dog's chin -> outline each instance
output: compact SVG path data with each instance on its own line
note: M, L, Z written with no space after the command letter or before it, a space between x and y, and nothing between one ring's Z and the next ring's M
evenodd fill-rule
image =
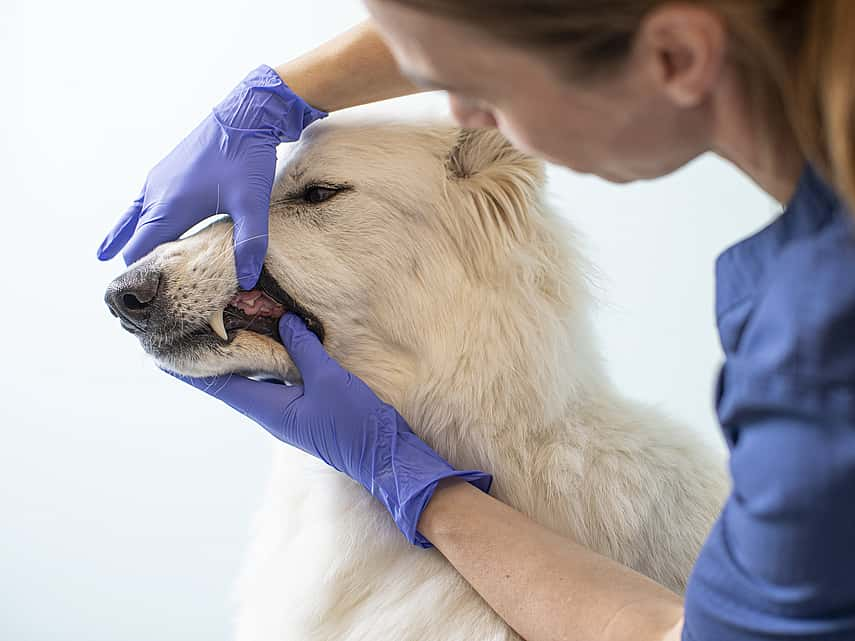
M160 368L179 374L198 378L235 374L256 378L273 379L295 383L301 382L300 374L281 342L271 337L248 330L238 330L230 334L230 338L227 344L215 344L209 350L197 344L190 349L184 344L174 349L159 350L155 353L149 352Z

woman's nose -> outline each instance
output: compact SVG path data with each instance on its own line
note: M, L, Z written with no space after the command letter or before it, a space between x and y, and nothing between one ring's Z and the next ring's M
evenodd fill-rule
M493 128L497 127L497 123L491 111L485 108L482 104L472 100L464 99L451 95L449 96L450 108L453 116L459 125L463 127L476 128Z
M125 273L111 283L105 294L105 301L112 314L119 318L124 328L132 332L142 332L146 330L153 302L157 296L160 280L160 271L147 267L141 267Z

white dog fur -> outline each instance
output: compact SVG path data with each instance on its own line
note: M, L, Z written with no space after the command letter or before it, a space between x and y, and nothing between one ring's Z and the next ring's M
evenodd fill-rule
M680 592L727 491L724 458L694 433L649 407L622 397L607 379L591 326L588 268L574 245L574 232L544 201L544 166L514 149L495 131L460 130L443 124L321 123L310 128L281 169L272 196L268 269L284 289L324 323L328 352L399 410L419 436L457 467L482 469L494 475L493 495L545 525ZM356 483L304 453L277 442L272 479L255 525L249 557L240 581L237 638L241 641L323 640L349 641L496 640L518 638L436 551L408 545L385 510ZM237 292L229 222L219 222L184 240L162 246L146 261L162 270L176 322L198 327ZM160 364L186 374L267 373L297 381L299 377L281 343L240 330L229 344L191 358L160 355ZM298 198L307 184L349 186L322 204L310 205Z

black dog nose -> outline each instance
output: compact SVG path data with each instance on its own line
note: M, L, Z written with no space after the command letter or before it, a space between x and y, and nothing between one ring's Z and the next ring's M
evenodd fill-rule
M142 332L146 330L153 303L157 295L160 281L160 272L149 267L141 267L124 273L109 285L104 299L111 312L120 319L125 329L134 332Z

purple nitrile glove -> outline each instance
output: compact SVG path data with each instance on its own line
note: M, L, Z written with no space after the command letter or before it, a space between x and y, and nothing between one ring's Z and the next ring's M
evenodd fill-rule
M279 143L298 140L305 127L328 114L312 107L291 91L272 68L262 65L248 74L238 86L171 152L151 170L138 197L98 248L98 259L107 260L113 257L124 247L123 256L127 265L135 261L163 242L174 240L195 224L216 213L228 213L233 220L236 269L240 286L250 290L256 283L267 251L268 233L268 212L276 165L276 148Z
M478 471L458 471L416 436L398 412L375 395L363 381L344 369L330 357L318 339L295 314L287 314L280 319L279 329L282 340L303 378L303 385L285 386L276 383L256 381L236 375L201 378L177 377L221 400L259 424L277 438L317 457L360 483L387 508L407 540L423 547L431 547L430 542L416 530L419 518L440 480L449 477L460 477L488 493L492 480L491 475Z

